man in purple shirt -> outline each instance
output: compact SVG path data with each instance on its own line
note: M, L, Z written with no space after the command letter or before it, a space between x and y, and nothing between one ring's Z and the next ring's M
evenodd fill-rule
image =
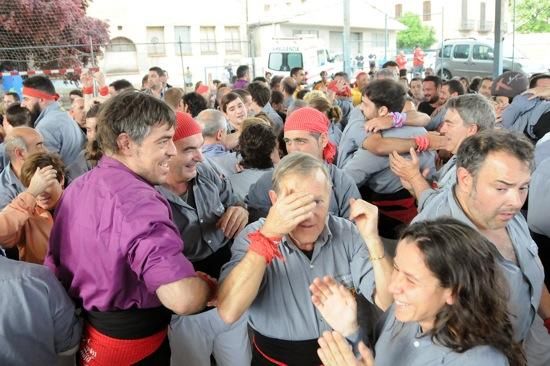
M237 69L236 73L237 79L233 85L233 89L246 89L249 83L250 79L250 75L249 66L247 65L240 65Z
M164 183L168 174L168 162L176 152L172 137L174 133L175 115L165 103L149 95L132 91L123 93L109 100L98 117L97 140L104 153L96 168L75 180L68 188L59 203L49 245L49 251L45 262L56 274L78 307L82 307L85 320L84 332L79 355L81 365L120 365L125 364L168 365L170 352L166 335L172 311L178 314L189 314L202 310L213 291L208 280L197 276L191 263L182 253L183 245L177 229L172 222L170 205L152 186Z

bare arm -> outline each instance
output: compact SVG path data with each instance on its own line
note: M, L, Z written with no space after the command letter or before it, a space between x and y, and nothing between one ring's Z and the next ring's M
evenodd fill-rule
M195 313L203 309L206 305L207 301L211 295L211 291L207 283L198 277L190 277L160 286L156 291L156 293L159 299L164 306L179 315L187 315Z
M228 324L236 322L250 306L258 294L259 289L267 267L265 259L260 255L249 251L243 258L239 264L230 272L228 276L222 283L219 289L218 300L218 311L223 321Z

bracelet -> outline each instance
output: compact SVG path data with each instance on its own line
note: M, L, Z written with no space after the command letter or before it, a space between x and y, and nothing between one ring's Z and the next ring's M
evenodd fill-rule
M383 252L382 255L377 257L373 257L369 255L369 260L374 261L380 260L384 258L385 258L385 252Z
M544 320L544 325L549 333L550 335L550 318L548 318Z
M394 112L390 112L389 114L392 118L392 127L395 128L400 128L404 125L406 118L406 113Z
M258 230L248 234L248 238L250 242L249 251L252 251L262 256L265 260L268 265L276 258L284 260L283 256L278 248L281 237L267 237Z
M420 135L415 137L415 143L417 147L417 152L422 152L428 150L430 142L428 136L426 135Z

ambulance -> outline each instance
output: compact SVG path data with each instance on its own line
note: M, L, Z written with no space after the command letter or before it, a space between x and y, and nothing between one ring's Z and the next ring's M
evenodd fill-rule
M298 67L303 68L306 74L307 82L310 85L320 80L320 75L321 71L325 71L330 75L342 70L342 62L336 62L331 58L327 49L319 46L319 41L317 38L297 37L290 37L286 38L273 38L273 46L269 49L265 71L269 72L273 75L289 76L291 69Z

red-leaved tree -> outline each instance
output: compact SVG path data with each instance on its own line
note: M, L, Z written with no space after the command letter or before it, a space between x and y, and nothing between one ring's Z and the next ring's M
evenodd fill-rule
M90 40L92 41L94 54L100 54L100 47L109 41L108 26L105 22L86 16L87 0L0 0L0 64L9 65L20 70L28 68L65 68L83 66L87 64L92 50Z

